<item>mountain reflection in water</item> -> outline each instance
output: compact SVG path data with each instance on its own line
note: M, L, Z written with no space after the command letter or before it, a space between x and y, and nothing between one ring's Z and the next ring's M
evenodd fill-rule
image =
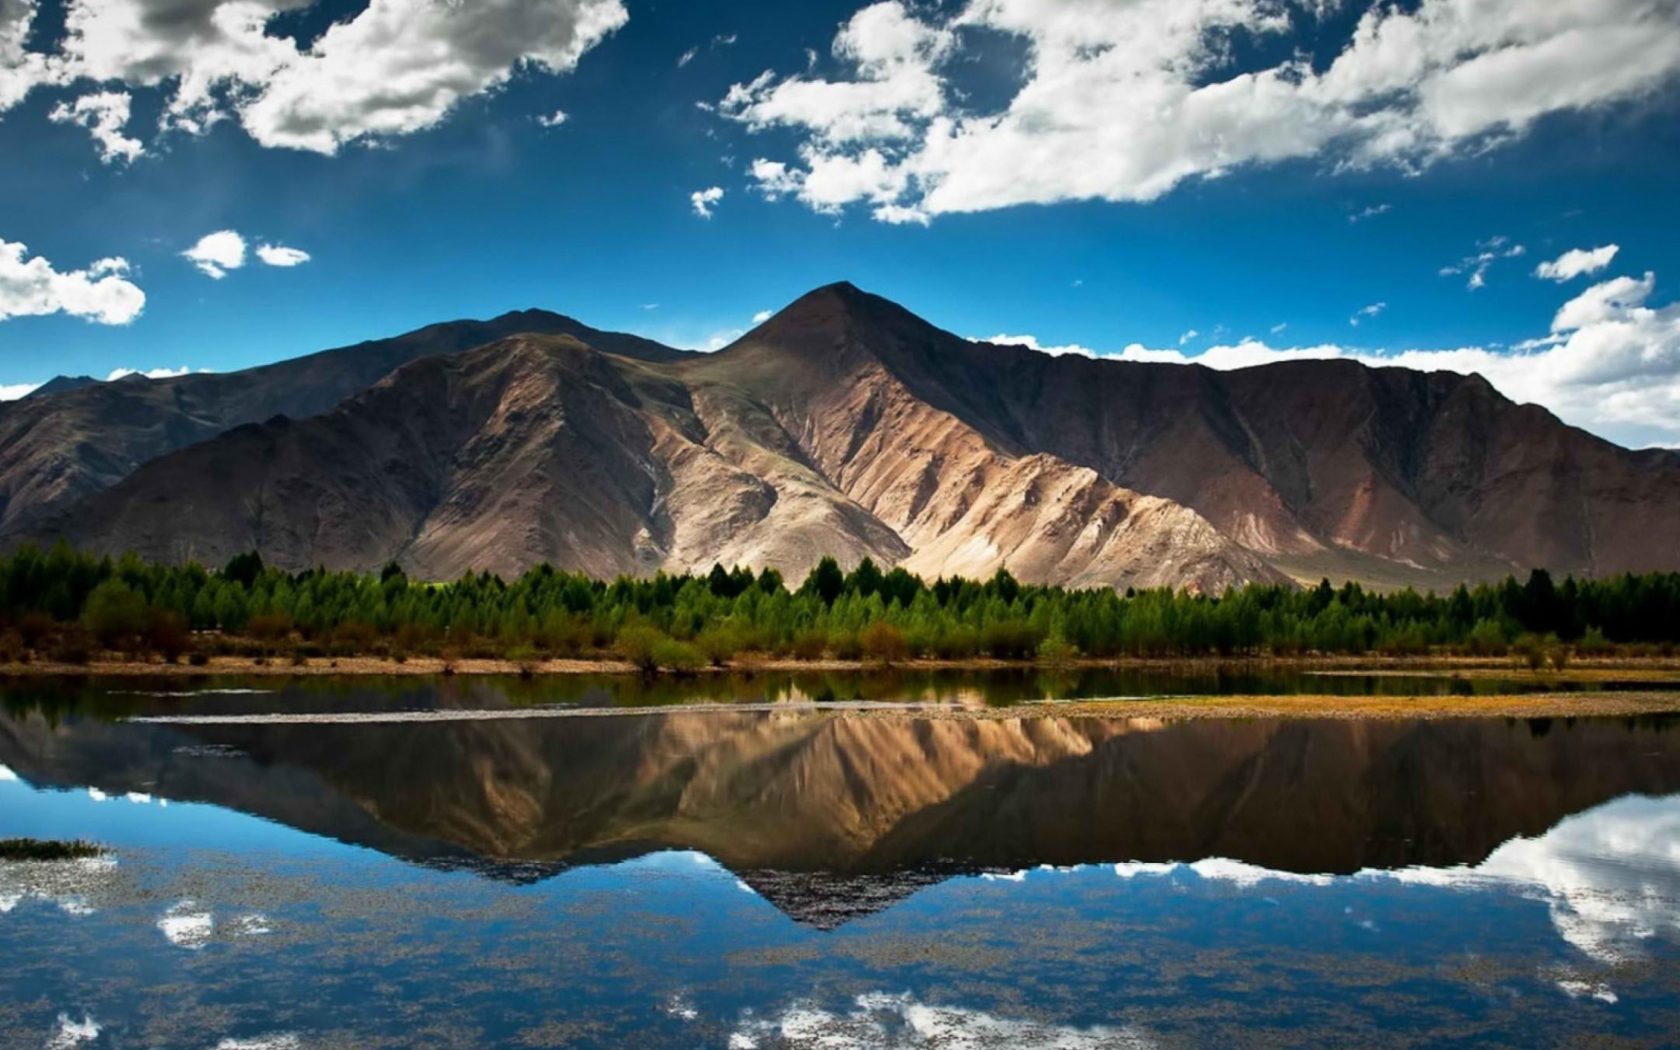
M326 724L161 725L48 718L38 712L0 717L0 762L35 783L208 802L422 863L472 866L499 877L528 881L573 866L678 848L707 853L796 917L825 928L886 905L947 873L1089 863L1158 864L1220 858L1278 872L1312 874L1479 865L1510 839L1538 836L1560 820L1623 795L1680 793L1680 739L1669 720L1543 722L1452 719L1429 721L1272 720L1159 722L1149 719L1063 718L1046 714L981 720L826 713L672 712L558 720L486 720L386 725Z
M1680 738L1671 719L1360 721L1065 718L1048 709L982 719L905 713L657 709L595 717L309 723L307 713L508 707L507 694L474 682L390 691L294 685L272 692L149 698L90 688L70 704L10 692L0 716L0 836L85 837L111 845L110 855L85 861L0 864L0 1046L332 1047L689 1046L763 1050L1187 1050L1210 1046L1672 1046L1680 1016ZM129 715L266 715L293 721L136 722Z

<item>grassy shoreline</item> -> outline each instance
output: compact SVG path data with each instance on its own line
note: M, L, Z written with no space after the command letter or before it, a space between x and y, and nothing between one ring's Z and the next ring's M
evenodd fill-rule
M1534 670L1507 657L1436 656L1420 657L1344 656L1303 656L1074 659L1055 663L984 658L903 660L889 664L864 660L765 658L739 659L682 672L642 672L626 661L609 659L559 659L541 660L409 658L401 662L381 657L312 657L298 663L290 659L216 655L203 664L117 659L74 664L43 661L0 663L0 677L176 677L239 676L262 677L333 676L491 676L640 675L664 679L779 673L1051 670L1055 671L1128 670L1198 673L1261 671L1297 671L1331 676L1356 675L1388 676L1439 675L1553 683L1568 681L1637 680L1680 681L1680 657L1579 658L1562 671L1551 668Z

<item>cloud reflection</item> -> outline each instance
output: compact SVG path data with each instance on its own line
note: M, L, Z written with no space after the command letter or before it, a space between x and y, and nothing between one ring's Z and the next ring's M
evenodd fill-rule
M1149 1050L1156 1044L1132 1028L1093 1027L1080 1028L1004 1018L978 1010L922 1004L909 994L895 995L877 992L857 996L849 1013L833 1013L808 1004L795 1004L772 1018L745 1018L728 1039L729 1050L757 1050L773 1046L833 1050L902 1050L955 1047L971 1050Z

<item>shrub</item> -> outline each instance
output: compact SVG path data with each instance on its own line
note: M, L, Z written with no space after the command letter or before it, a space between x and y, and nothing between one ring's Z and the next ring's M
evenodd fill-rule
M836 658L842 660L857 660L861 658L862 651L858 635L852 632L840 631L830 635L830 646Z
M289 636L294 628L291 617L281 614L267 614L252 617L246 622L244 633L251 638L266 645L278 642Z
M909 648L903 633L895 626L884 621L877 621L866 627L859 640L860 649L867 658L888 665L906 660L909 655Z
M1589 627L1577 645L1577 650L1581 655L1591 657L1599 657L1611 654L1615 648L1608 640L1601 629L1597 627Z
M206 666L209 661L209 655L201 651L193 651L188 658L190 666Z
M93 638L88 631L77 625L69 625L60 632L57 642L49 656L54 662L75 665L85 665L91 661L94 647Z
M1038 649L1039 660L1054 666L1070 664L1077 655L1077 650L1064 636L1054 631L1043 640Z
M99 644L110 649L122 649L145 631L147 624L147 605L145 597L117 579L108 579L94 588L87 599L82 618L83 624Z
M1511 650L1519 663L1524 664L1532 671L1539 671L1545 662L1546 647L1541 638L1531 633L1526 633L1518 638L1511 646Z
M700 652L691 644L664 637L660 637L652 646L651 657L657 667L680 673L692 673L704 665Z
M25 647L34 650L39 650L47 640L56 632L57 625L51 617L39 612L33 612L24 616L19 622L17 628Z
M666 637L655 628L645 624L632 624L619 631L614 647L620 657L645 673L651 673L659 667L655 652L656 647Z
M0 636L0 663L27 663L30 655L21 635L15 631L9 631Z
M794 638L791 647L795 658L808 661L817 661L823 657L827 649L827 633L813 628L799 632Z
M146 625L146 642L149 649L160 654L167 663L177 663L192 647L191 633L185 619L177 613L165 609L151 608L147 612Z
M331 649L335 656L353 656L366 655L373 649L377 636L377 631L370 625L355 620L339 625L333 632Z
M1025 621L1003 621L987 625L981 636L981 648L997 659L1031 659L1044 639L1044 632Z
M725 627L705 629L694 638L693 644L701 656L714 667L723 667L740 647L740 639L734 631Z
M1481 655L1503 655L1507 650L1507 641L1504 630L1496 620L1484 618L1478 621L1468 636L1466 642L1468 648L1471 653Z

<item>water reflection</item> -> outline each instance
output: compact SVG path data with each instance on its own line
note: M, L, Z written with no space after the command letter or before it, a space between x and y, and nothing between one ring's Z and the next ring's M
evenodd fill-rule
M1160 721L1039 716L981 720L855 714L673 711L635 717L553 721L484 720L390 725L324 724L151 725L29 715L0 717L0 763L36 784L87 789L98 797L205 801L413 860L529 881L580 864L611 861L665 849L697 850L717 859L790 913L824 927L879 908L948 873L1090 863L1224 862L1310 875L1519 862L1515 853L1494 854L1507 841L1540 835L1561 819L1626 794L1680 792L1680 736L1669 718L1568 722L1546 727L1512 720L1364 721L1329 720Z
M90 836L116 849L97 863L0 864L0 1025L26 1046L336 1047L522 1045L884 1048L1517 1045L1668 1045L1680 1017L1680 738L1673 720L1161 721L1028 715L980 721L873 714L660 711L628 718L395 724L148 725L18 707L0 719L0 834Z
M1437 696L1680 688L1680 683L1645 680L1613 681L1565 677L1538 678L1466 677L1451 672L1406 674L1329 673L1243 664L1225 666L1189 663L1086 669L882 670L855 672L738 673L646 678L633 675L562 675L537 678L481 677L442 680L417 677L198 678L134 680L0 680L0 706L15 714L36 711L59 716L78 715L111 719L188 711L205 714L281 709L298 713L422 710L457 707L492 709L545 705L647 708L699 703L740 704L785 702L883 701L978 707L1000 707L1044 701L1121 697L1165 697L1199 695L1258 695Z

